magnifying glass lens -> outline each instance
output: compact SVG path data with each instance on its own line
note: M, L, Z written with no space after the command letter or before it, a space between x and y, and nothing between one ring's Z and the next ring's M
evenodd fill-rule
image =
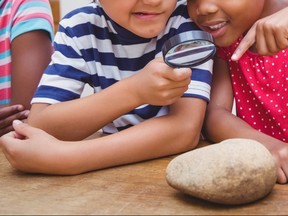
M198 65L202 64L212 58L216 52L216 48L213 42L212 36L209 33L200 31L193 31L191 32L186 32L175 36L169 39L164 45L162 49L164 60L167 64L173 67L194 67Z

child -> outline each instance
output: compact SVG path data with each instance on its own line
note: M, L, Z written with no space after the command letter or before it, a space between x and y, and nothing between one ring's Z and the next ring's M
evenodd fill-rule
M169 0L116 0L100 0L70 13L60 22L59 31L56 35L55 42L55 51L50 65L45 72L33 100L33 104L29 118L29 124L45 130L46 132L18 122L14 123L15 133L11 133L1 139L3 151L10 162L17 169L28 172L71 175L104 168L156 158L191 150L197 145L210 91L210 83L212 75L212 60L192 69L192 76L190 68L173 69L164 63L161 51L164 42L169 38L179 33L195 30L196 26L191 21L188 15L185 1ZM79 98L86 82L94 88L95 94ZM100 130L109 135L94 139L83 139Z
M207 111L207 115L205 119L205 127L208 138L214 142L218 142L225 139L239 137L255 139L263 143L275 158L277 169L277 182L286 184L288 176L288 99L288 51L287 47L288 27L286 16L287 12L288 1L262 0L255 1L245 0L223 1L219 0L195 0L188 2L189 15L201 29L211 33L218 48L218 56L215 61L211 98ZM234 98L235 98L237 117L231 113ZM246 32L248 32L243 42L239 45ZM254 44L246 53L245 50L254 43ZM269 54L269 56L263 56L259 54Z
M23 120L27 118L29 112L31 99L36 89L43 72L51 60L53 32L53 20L50 6L48 0L0 0L0 89L0 136L12 130L12 121L16 119Z

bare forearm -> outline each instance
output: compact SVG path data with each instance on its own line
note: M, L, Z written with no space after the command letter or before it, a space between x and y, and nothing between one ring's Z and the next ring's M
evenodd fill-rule
M48 65L51 59L52 49L50 36L48 32L40 30L30 31L20 35L14 39L11 45L12 51L11 53L13 61L12 60L11 93L11 105L19 104L23 105L26 109L30 109L31 105L30 103L34 93L36 89L43 72Z
M253 139L259 141L269 149L276 145L280 143L280 141L272 137L258 131L253 128L241 119L237 117L228 111L222 109L214 110L213 113L207 112L206 120L204 124L205 132L207 136L211 141L215 142L219 142L225 139L234 138L242 138ZM214 126L217 125L217 127Z
M88 171L136 162L160 157L183 152L193 149L198 144L200 132L201 122L193 127L187 125L175 126L178 123L171 121L171 118L161 117L162 118L152 119L118 133L92 140L88 140L82 141L82 144L78 143L78 147L74 150L75 155L71 157L72 163L76 166L70 166L74 168L66 171L76 174Z
M48 106L44 109L37 110L37 105L32 107L28 122L31 125L42 129L55 136L60 139L67 140L79 140L84 138L99 130L102 127L123 114L139 106L139 102L131 92L125 83L122 81L100 92L87 97L71 101L56 104Z

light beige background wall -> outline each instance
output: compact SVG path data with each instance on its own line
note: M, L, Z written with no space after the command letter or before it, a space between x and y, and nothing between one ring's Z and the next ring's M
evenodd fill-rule
M60 4L60 11L61 17L62 17L69 12L74 9L82 6L92 1L93 0L59 0Z

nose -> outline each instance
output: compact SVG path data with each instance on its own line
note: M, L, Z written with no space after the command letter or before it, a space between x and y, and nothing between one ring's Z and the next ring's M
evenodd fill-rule
M158 5L162 3L163 0L142 0L143 4L150 5L154 5L152 6L157 5Z
M218 11L218 8L216 4L212 1L200 0L201 1L196 1L198 2L195 6L196 10L196 14L199 16L200 15L207 15L215 13Z

